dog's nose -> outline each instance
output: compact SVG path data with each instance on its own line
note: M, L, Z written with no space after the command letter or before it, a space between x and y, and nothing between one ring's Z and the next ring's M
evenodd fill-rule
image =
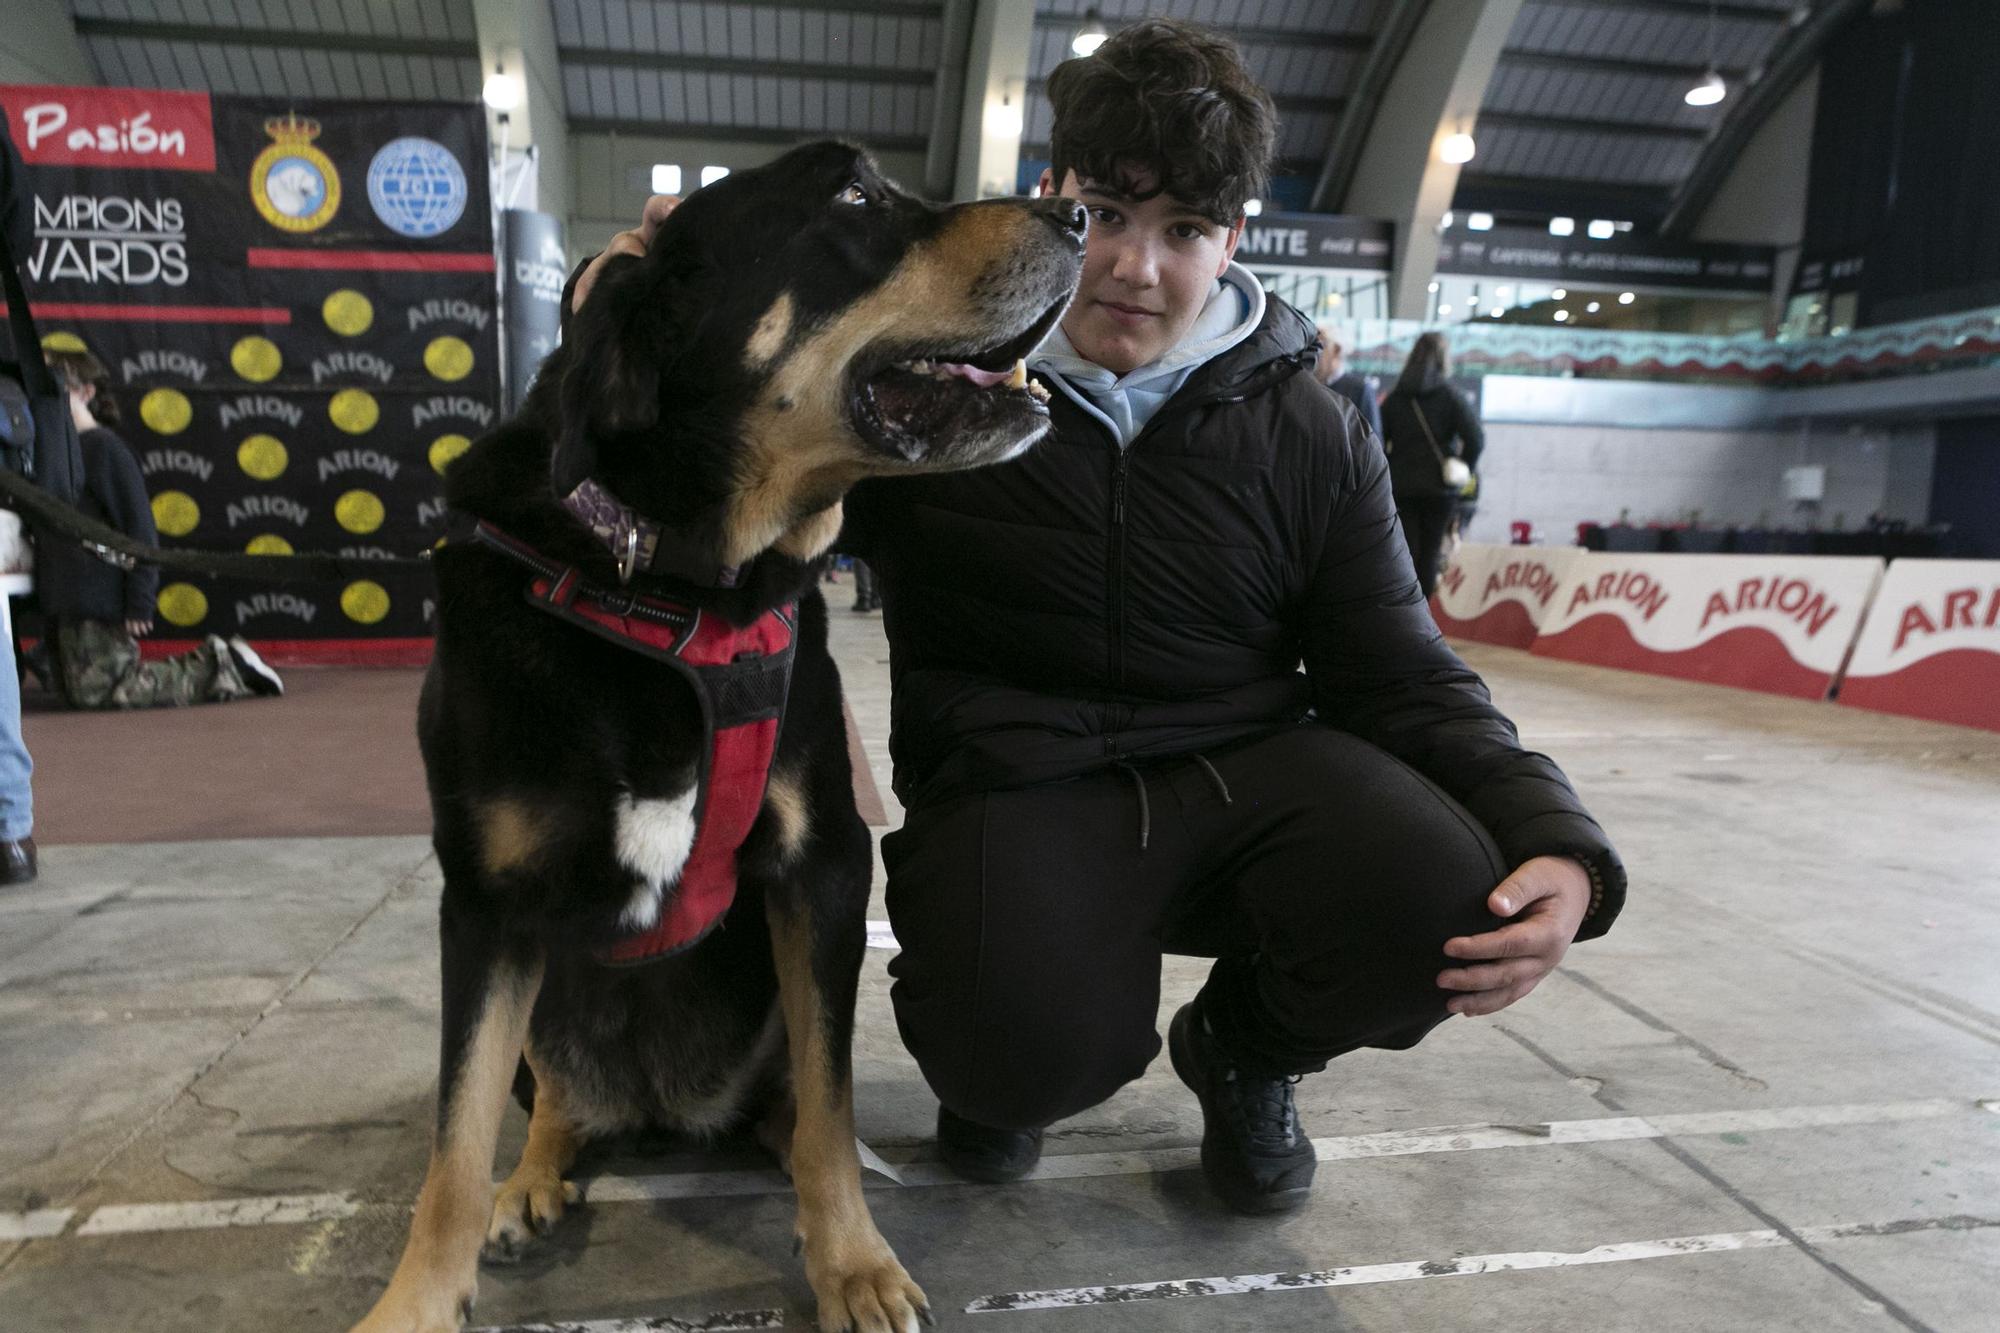
M1043 216L1061 233L1081 246L1086 235L1088 224L1088 212L1083 204L1063 196L1039 201L1042 207Z

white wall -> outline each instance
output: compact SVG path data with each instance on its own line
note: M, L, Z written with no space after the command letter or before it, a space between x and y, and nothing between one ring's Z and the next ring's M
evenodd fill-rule
M1748 525L1768 521L1784 526L1802 526L1802 516L1782 492L1783 469L1803 462L1827 467L1826 496L1819 509L1819 527L1831 527L1839 515L1847 528L1858 527L1873 512L1921 523L1927 514L1935 435L1928 425L1842 429L1730 431L1501 423L1486 426L1487 446L1481 465L1482 499L1470 536L1482 541L1505 541L1512 520L1533 521L1538 543L1568 544L1581 521L1611 522L1628 509L1632 523L1683 521L1696 509L1704 526Z

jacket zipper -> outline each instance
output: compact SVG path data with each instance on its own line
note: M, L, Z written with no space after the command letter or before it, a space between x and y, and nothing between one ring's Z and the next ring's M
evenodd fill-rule
M1116 456L1112 479L1111 549L1108 575L1109 625L1108 629L1109 679L1114 687L1122 687L1124 680L1124 637L1126 534L1125 497L1130 446L1119 448L1113 440Z

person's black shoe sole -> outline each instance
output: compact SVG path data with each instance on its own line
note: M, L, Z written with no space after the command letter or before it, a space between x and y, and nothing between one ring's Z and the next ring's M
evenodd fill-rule
M1035 1168L1042 1154L1042 1133L1038 1131L1002 1131L970 1122L940 1107L938 1116L937 1137L940 1160L961 1178L977 1183L1002 1184L1016 1182Z
M1200 1158L1205 1179L1213 1192L1230 1208L1239 1214L1255 1216L1289 1213L1302 1207L1310 1198L1312 1184L1269 1192L1237 1177L1227 1166L1232 1153L1221 1128L1222 1114L1211 1109L1204 1072L1192 1048L1192 1005L1183 1005L1170 1024L1168 1045L1171 1062L1178 1077L1197 1096L1204 1114L1204 1131Z

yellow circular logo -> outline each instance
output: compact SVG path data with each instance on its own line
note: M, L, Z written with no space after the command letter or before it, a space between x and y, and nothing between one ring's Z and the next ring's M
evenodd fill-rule
M437 473L443 474L446 466L465 452L470 446L470 441L466 436L459 434L447 434L436 439L429 448L428 455L430 464Z
M233 346L230 356L232 367L245 380L260 383L273 379L282 369L282 356L276 345L270 340L260 335L251 335L238 340Z
M321 131L318 122L291 114L266 120L263 128L275 140L254 159L249 175L249 191L254 206L267 222L285 232L301 234L317 230L333 218L341 201L341 180L330 158L311 144Z
M284 472L288 464L288 452L285 445L274 436L260 433L248 437L238 446L237 459L242 471L254 479L268 481L276 478Z
M48 351L71 352L88 352L88 346L78 334L66 331L55 331L41 337L41 346Z
M186 396L178 390L164 387L151 390L143 397L140 407L140 416L145 425L157 434L172 435L185 430L192 420L192 408Z
M472 370L474 362L473 352L464 340L452 335L443 335L430 341L424 352L424 363L428 371L437 379L450 382L462 379Z
M342 610L351 620L366 625L378 623L386 616L390 608L390 597L380 585L372 581L362 580L350 584L343 590L340 601Z
M161 588L157 596L157 608L160 615L169 622L182 627L193 626L204 620L208 613L207 599L200 589L188 583L174 583Z
M249 541L246 546L246 553L254 555L270 555L287 556L293 554L293 547L284 537L274 534L260 534Z
M181 491L168 490L153 496L151 506L156 526L162 534L178 537L186 535L198 525L200 517L199 506L193 498Z
M322 314L327 327L338 334L350 337L366 332L372 326L373 314L372 303L364 294L351 289L340 289L327 296L322 304Z
M379 407L374 397L366 390L351 388L336 393L329 402L329 417L338 428L349 434L364 434L375 426L379 418Z
M385 516L384 506L380 499L369 491L357 489L348 491L338 498L334 507L335 517L342 527L351 533L364 534L373 532L381 526Z

